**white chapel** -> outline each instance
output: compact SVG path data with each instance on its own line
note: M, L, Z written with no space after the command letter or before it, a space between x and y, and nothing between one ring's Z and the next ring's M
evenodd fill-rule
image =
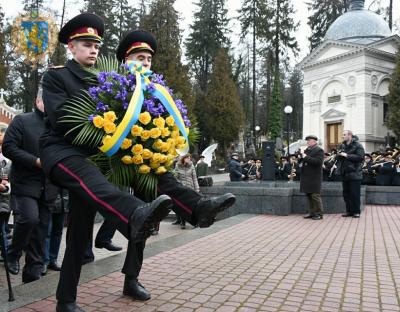
M338 145L341 141L343 130L348 129L358 136L360 142L368 152L374 151L385 144L385 138L389 132L385 125L384 120L387 113L387 99L390 76L396 66L396 54L400 47L400 37L392 34L387 23L378 15L364 8L364 1L353 1L350 4L349 10L338 18L329 28L321 45L313 50L300 64L304 74L303 135L315 134L320 140L324 149L328 151Z

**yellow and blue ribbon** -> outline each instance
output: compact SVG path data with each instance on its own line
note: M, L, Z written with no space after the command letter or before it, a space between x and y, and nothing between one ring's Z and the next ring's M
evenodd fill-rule
M153 73L142 66L141 62L133 61L126 61L130 72L136 76L136 86L126 112L121 122L116 129L110 140L101 146L100 150L110 157L116 153L129 133L132 127L138 120L144 101L144 92L147 88L147 87L151 82L149 76ZM168 92L161 84L154 83L155 90L151 91L154 97L158 98L167 111L174 119L175 123L182 135L186 140L186 144L184 148L178 151L181 153L187 153L188 149L188 130L185 126L182 116L170 94Z

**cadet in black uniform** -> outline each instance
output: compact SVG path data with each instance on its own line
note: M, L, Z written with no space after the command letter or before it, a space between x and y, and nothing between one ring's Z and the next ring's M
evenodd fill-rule
M52 181L69 191L71 207L66 249L56 296L58 312L73 311L84 311L76 305L77 286L79 281L83 255L92 237L94 216L97 210L104 216L116 224L117 229L129 239L127 257L122 271L127 274L125 280L124 293L129 294L129 272L124 272L129 268L132 245L137 233L141 231L145 223L153 223L158 222L167 215L172 203L171 198L166 195L162 195L147 205L138 198L120 190L106 180L97 168L85 158L98 152L97 151L71 145L73 135L64 135L69 129L63 124L58 123L58 119L65 114L62 109L64 103L82 89L90 87L87 78L93 78L85 68L95 65L104 30L104 24L101 18L94 14L82 13L71 20L62 28L59 34L59 41L67 45L73 56L73 60L69 60L64 67L50 70L43 76L43 96L47 118L46 123L46 128L40 140L40 146L43 168ZM217 213L225 209L234 203L235 198L231 193L220 197L207 200L197 197L198 201L193 205L184 207L173 205L181 215L185 215L192 224L197 224L201 227L206 227L212 224ZM169 179L167 174L166 179L160 179L160 193L174 193L169 185L162 187L163 183ZM188 188L180 188L179 192L186 192Z

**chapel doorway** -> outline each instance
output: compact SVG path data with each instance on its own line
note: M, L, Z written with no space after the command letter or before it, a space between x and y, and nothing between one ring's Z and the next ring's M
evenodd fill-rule
M341 122L335 122L333 123L327 123L326 126L326 142L327 142L325 147L328 153L329 152L334 148L337 149L338 145L341 144L342 140L343 128L343 123Z

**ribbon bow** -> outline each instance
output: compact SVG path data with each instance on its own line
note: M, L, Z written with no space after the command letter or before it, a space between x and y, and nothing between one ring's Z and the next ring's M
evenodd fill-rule
M133 61L127 61L127 65L130 72L136 76L136 86L126 112L121 122L116 129L110 140L103 144L99 149L109 157L115 154L120 147L123 141L129 133L132 127L138 120L144 101L144 92L151 82L149 78L153 72L143 67L141 62ZM188 135L189 131L185 126L183 119L173 99L166 89L161 84L154 83L154 88L150 91L153 97L158 98L167 111L174 119L175 123L182 135L186 140L185 146L179 150L179 154L187 153L189 149L188 142Z

